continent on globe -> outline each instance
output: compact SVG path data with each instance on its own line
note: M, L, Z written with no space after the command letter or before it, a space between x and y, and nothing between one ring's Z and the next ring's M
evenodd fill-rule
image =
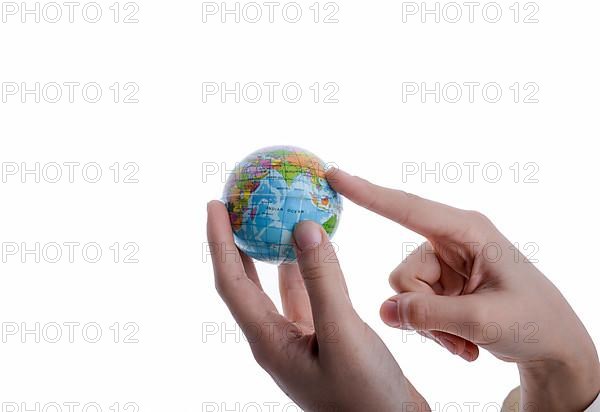
M258 260L278 264L296 261L292 235L296 222L310 220L320 223L331 239L339 223L342 206L341 196L330 187L325 177L325 163L309 151L290 146L276 146L262 149L250 154L238 164L226 182L223 199L228 210L236 244L247 255Z

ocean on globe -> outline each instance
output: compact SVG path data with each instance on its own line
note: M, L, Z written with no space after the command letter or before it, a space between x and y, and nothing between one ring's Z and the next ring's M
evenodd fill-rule
M239 163L229 177L226 183L223 198L228 210L235 241L239 249L254 259L275 264L292 262L296 260L292 236L295 225L300 221L311 220L321 224L327 234L332 237L338 226L342 209L342 200L340 195L331 188L325 177L326 166L323 161L308 151L293 146L277 146L261 149L251 154Z

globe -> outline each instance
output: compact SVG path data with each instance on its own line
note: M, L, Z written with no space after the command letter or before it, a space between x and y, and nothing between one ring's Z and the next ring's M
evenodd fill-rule
M275 264L294 262L296 257L293 245L293 229L299 221L311 220L320 224L331 239L339 224L342 207L342 197L331 188L325 177L326 165L317 156L305 150L290 146L275 146L259 150L244 158L235 168L227 180L223 196L229 215L235 242L239 249L254 259Z

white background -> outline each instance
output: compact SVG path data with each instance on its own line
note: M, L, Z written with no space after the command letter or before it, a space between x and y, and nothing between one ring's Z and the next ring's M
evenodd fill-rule
M49 403L97 402L103 411L118 402L122 411L130 401L142 411L202 411L217 403L219 410L269 410L268 402L278 403L274 410L284 410L289 401L254 361L247 345L233 321L215 291L205 240L206 201L220 197L224 179L205 171L232 167L248 153L272 144L293 144L307 149L357 175L459 207L483 211L514 243L535 245L539 268L561 289L598 343L600 332L597 291L600 285L595 262L599 203L597 193L599 63L597 50L599 5L595 2L538 2L537 23L521 22L534 6L527 6L515 24L512 2L500 1L503 17L495 24L485 21L479 5L470 24L467 7L459 23L403 15L403 3L391 1L338 1L337 23L315 23L311 2L298 2L304 13L298 23L286 23L278 6L271 24L266 15L256 24L204 14L202 1L138 2L137 23L121 22L134 6L122 4L118 24L109 2L99 1L103 17L95 24L82 18L82 2L70 23L66 5L57 24L31 15L3 13L0 22L0 81L6 89L0 104L0 160L4 170L0 187L0 241L5 248L17 243L17 255L3 254L0 266L0 319L3 329L0 351L0 403ZM404 257L403 246L423 240L416 235L346 202L336 241L354 305L361 316L380 334L409 378L437 410L450 410L454 401L467 410L466 402L499 403L518 382L517 369L483 352L472 365L432 344L385 327L378 317L379 305L391 295L387 275ZM279 88L272 104L265 95L257 104L230 96L203 96L203 83L298 83L304 92L299 103L286 103ZM478 88L472 104L465 94L459 103L403 95L403 84L498 83L504 92L499 103L487 103ZM20 253L23 244L32 249L38 241L42 247L53 242L98 243L103 253L99 263L87 263L78 248L72 264L65 255L57 264ZM104 92L98 103L87 103L78 87L72 104L65 94L56 104L21 93L23 84L35 90L35 83L96 82ZM59 183L49 183L41 169L49 163L79 162L72 184L64 166ZM336 83L338 103L315 103L311 84ZM47 335L53 323L79 322L72 344L65 335L55 344ZM536 83L538 103L515 102L511 84ZM276 268L258 265L265 290L278 302ZM103 170L99 183L88 183L81 174L82 166L94 162ZM480 162L471 183L465 166L457 183L450 163ZM103 333L99 343L87 343L81 325L97 323ZM402 173L409 167L434 169L438 162L441 176ZM137 103L125 103L124 83L135 83ZM128 241L137 244L136 263L123 263ZM34 175L22 176L23 164L32 169L40 162L40 184ZM495 168L482 175L483 166L491 164L503 173L494 184ZM136 183L124 183L125 175L137 167ZM117 100L109 87L118 81L121 92ZM117 184L111 166L117 161L121 170ZM125 343L127 333L138 327L133 343ZM117 242L121 251L116 261L110 246ZM114 322L122 332L114 343ZM525 178L535 169L534 184ZM9 83L20 87L13 96ZM514 164L522 171L515 179Z

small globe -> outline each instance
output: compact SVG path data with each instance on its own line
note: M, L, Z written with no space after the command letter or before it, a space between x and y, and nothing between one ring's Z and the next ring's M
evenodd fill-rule
M310 220L320 223L331 239L338 226L342 207L342 198L330 186L325 177L325 163L313 154L300 148L289 146L276 146L262 149L251 154L239 163L226 182L223 198L228 210L235 241L238 248L252 258L262 261L277 264L296 261L292 235L295 226L299 221Z

